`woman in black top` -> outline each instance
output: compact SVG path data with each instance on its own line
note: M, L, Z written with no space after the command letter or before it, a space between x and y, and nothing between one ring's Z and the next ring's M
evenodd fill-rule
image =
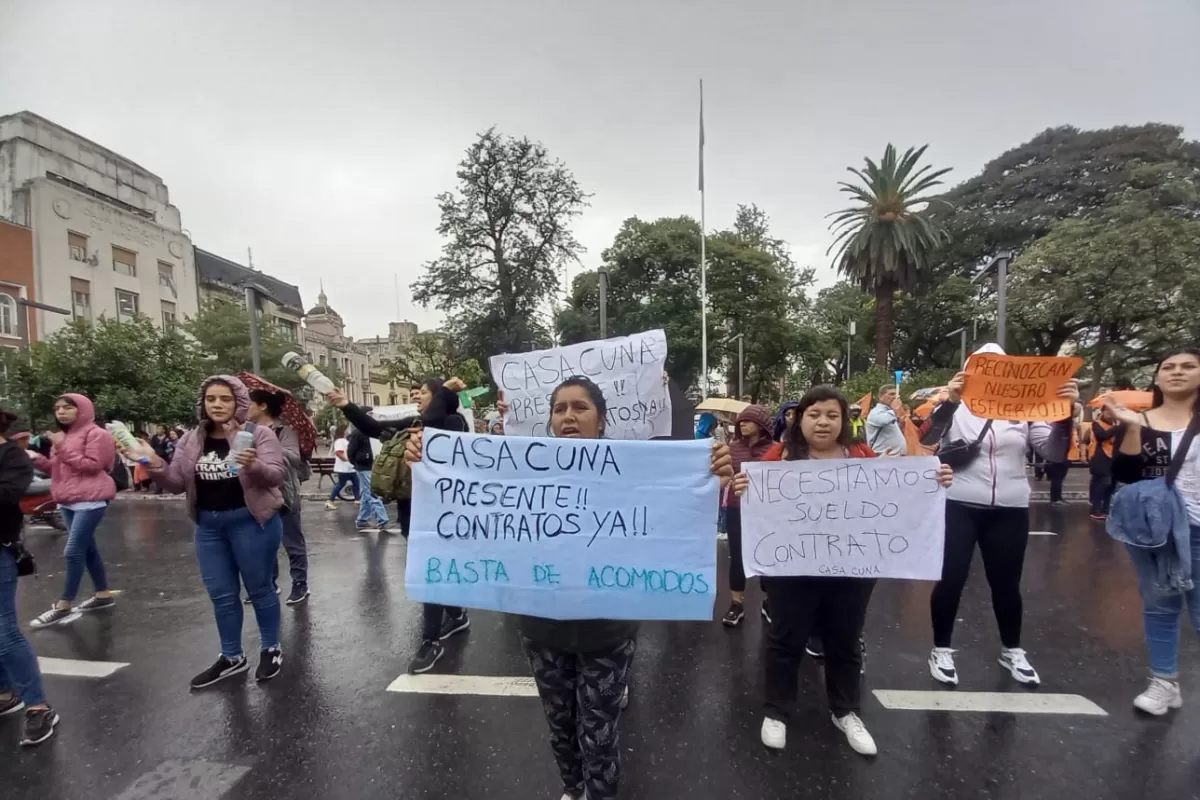
M35 745L51 737L59 718L46 702L38 662L29 643L20 630L16 614L15 604L18 575L18 557L22 550L20 543L24 517L19 504L34 475L32 460L21 447L5 438L8 429L16 419L16 415L0 410L0 716L26 709L21 745Z
M375 420L356 405L348 401L344 393L336 389L328 394L329 401L339 408L356 429L373 438L379 438L389 433L407 429L419 422L420 427L463 432L469 431L466 420L459 412L458 390L464 388L461 379L453 378L444 384L439 378L429 378L422 383L417 393L418 416L393 423L385 423ZM469 617L465 609L434 604L423 604L422 642L409 667L410 673L419 674L430 671L444 653L443 641L470 628ZM412 503L398 505L402 532L407 535Z

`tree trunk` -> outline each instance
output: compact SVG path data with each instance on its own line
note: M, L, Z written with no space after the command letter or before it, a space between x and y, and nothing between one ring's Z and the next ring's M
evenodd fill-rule
M1109 345L1107 325L1102 322L1099 326L1098 340L1096 344L1092 368L1092 375L1091 386L1082 400L1086 404L1096 397L1100 389L1105 367L1104 363Z
M893 304L894 290L890 283L881 283L876 288L876 306L877 324L875 346L875 365L884 369L888 368L888 361L893 339Z

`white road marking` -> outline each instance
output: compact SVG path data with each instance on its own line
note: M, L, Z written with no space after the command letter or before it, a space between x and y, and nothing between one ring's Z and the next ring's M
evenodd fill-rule
M102 678L107 677L130 664L119 662L91 661L81 660L39 657L38 661L42 673L46 674L70 677L89 678Z
M226 794L250 770L247 766L199 760L174 759L162 763L153 770L141 776L114 800L213 800Z
M959 712L1049 714L1107 716L1107 712L1091 701L1079 695L1032 692L972 692L957 690L928 691L874 690L873 694L885 708L892 710L954 711Z
M460 675L414 675L404 674L391 683L387 690L392 692L420 694L462 695L513 697L536 697L538 693L532 677L503 677Z
M1053 532L1049 531L1030 531L1029 536L1056 536L1057 534Z

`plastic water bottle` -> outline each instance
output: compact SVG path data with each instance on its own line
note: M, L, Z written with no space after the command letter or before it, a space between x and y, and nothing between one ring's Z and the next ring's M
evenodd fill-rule
M322 396L327 394L336 388L332 381L321 372L301 354L294 352L287 352L281 360L283 366L296 372L298 376Z
M133 434L123 422L117 421L112 421L105 426L121 450L132 457L143 448L142 444ZM150 463L147 455L136 456L136 460L144 465Z
M236 434L231 443L230 448L230 452L228 457L229 469L232 474L237 475L240 470L240 465L234 459L237 453L253 448L254 444L254 434L248 431L242 430Z

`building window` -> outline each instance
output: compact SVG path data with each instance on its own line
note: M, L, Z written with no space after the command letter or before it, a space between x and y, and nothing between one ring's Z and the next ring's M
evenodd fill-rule
M90 282L83 279L71 278L72 309L73 319L92 320L92 315L90 296Z
M164 330L171 331L175 329L177 322L177 318L176 303L165 301L161 301L162 322Z
M138 313L138 294L117 288L116 293L117 317L118 321L124 322L131 321Z
M288 341L293 342L297 341L298 335L297 326L295 322L278 317L275 318L277 328L284 338Z
M6 293L0 293L0 335L14 337L19 336L18 327L18 306L16 300L10 295Z
M68 232L68 242L70 259L73 260L86 263L88 258L87 255L87 247L88 239L86 236L72 232Z
M373 405L377 407L380 405L380 399L379 395L375 394L373 396Z
M132 277L137 277L136 260L136 253L114 246L112 246L112 252L113 268L115 272Z
M325 353L319 353L319 366L326 366L326 357Z
M174 265L168 262L158 261L158 281L160 286L169 290L173 296L177 296L177 292L174 275Z

